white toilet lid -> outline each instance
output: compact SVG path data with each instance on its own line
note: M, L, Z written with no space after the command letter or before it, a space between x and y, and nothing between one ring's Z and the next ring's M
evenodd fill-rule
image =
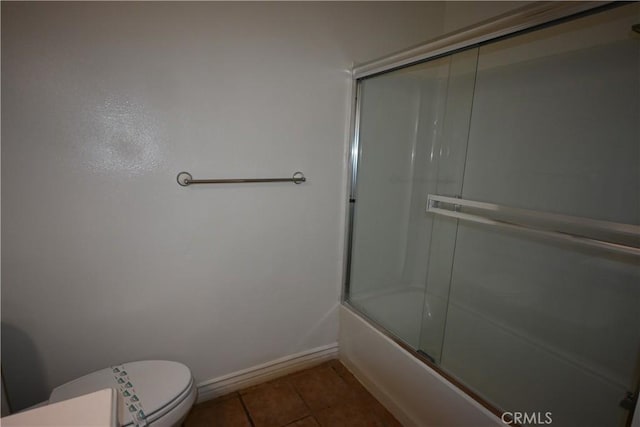
M142 404L148 422L152 422L169 411L180 403L189 393L194 384L190 370L182 363L167 361L138 361L119 365L124 368L133 387ZM119 388L111 367L84 376L55 388L49 397L49 402L53 403L69 399L106 388ZM118 419L121 426L125 426L133 423L130 412L124 407L122 396L118 398Z

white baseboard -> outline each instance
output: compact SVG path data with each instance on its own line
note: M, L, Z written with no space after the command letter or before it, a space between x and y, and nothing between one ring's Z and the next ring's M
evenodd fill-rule
M308 368L329 360L338 358L338 342L327 345L284 357L259 365L209 380L197 384L198 392L198 396L197 403L213 399L220 396L271 380L294 372Z

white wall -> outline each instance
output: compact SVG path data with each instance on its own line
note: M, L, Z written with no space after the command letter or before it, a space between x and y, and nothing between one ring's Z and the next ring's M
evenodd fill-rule
M443 3L9 3L2 3L2 366L12 402L16 409L47 397L50 388L95 369L132 359L161 358L180 360L190 366L198 382L337 340L337 314L342 256L345 161L351 83L348 71L353 61L362 62L434 37L442 31ZM304 185L280 184L178 187L174 176L183 169L198 177L288 176L300 169L310 180Z
M464 27L472 26L482 21L489 20L496 17L532 3L532 1L448 1L445 3L444 20L444 27L443 29L445 33L453 32Z

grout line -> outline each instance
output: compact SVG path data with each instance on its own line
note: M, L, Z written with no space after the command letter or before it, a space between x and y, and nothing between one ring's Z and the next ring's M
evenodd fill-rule
M307 416L312 416L315 420L315 414L314 412L294 384L289 378L287 382L289 385L294 391L298 396L309 411L309 415Z
M385 406L374 396L367 390L364 386L342 362L338 359L338 363L348 372L353 376L357 383L363 387L364 391L368 397L370 397L373 401L369 403L363 403L366 405L371 407L370 405L376 406L380 406L384 411L388 412L393 419L397 421L397 420ZM335 369L335 366L330 366L342 381L346 384L349 389L354 392L352 396L346 400L358 402L361 399L356 395L360 392L354 388L351 383L347 382L344 377L339 371ZM382 416L374 410L373 413L374 417L380 422L382 426L388 426L390 425L386 418Z
M239 392L235 392L237 393L242 406L251 426L251 427L255 427L255 424L247 407L243 399L243 397Z
M289 422L286 426L290 427L294 424L307 418L312 418L319 426L320 423L317 417L317 413L328 408L351 404L360 404L354 393L348 393L345 397L345 399L323 408L320 408L316 411L311 408L291 379L292 376L306 371L308 372L316 370L322 367L328 367L340 380L350 392L358 392L351 383L346 381L346 379L334 365L328 363L324 363L311 368L307 369L259 384L251 387L258 387L276 381L283 381L286 385L292 389L307 409L308 412L304 415ZM228 396L225 400L239 398L243 410L251 427L255 427L256 425L244 399L244 395L238 391L220 397ZM371 407L372 414L379 423L384 426L388 425L386 418L380 415ZM373 401L384 408L384 406L372 395ZM338 363L348 372L350 372L343 363L338 360ZM359 380L355 380L361 384Z
M318 425L320 425L315 416L311 413L296 419L290 422L284 426L282 427L287 427L291 426L299 421L303 420L307 418L312 418L316 421Z
M350 388L352 387L345 381L345 380L344 376L337 370L336 370L334 366L330 366L330 367L339 378Z

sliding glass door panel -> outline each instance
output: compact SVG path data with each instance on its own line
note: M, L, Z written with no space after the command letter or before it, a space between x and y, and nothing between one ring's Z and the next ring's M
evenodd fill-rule
M628 391L637 391L640 336L640 265L638 256L610 253L481 224L460 221L457 228L441 367L505 411L552 412L555 426L622 426L628 412L618 405ZM632 4L480 47L464 178L461 198L519 208L635 225L640 223L640 40L630 28L640 20L639 5Z
M640 56L640 37L630 29L639 20L638 5L630 5L542 30L483 46L480 53L465 179L464 198L539 210L632 224L640 224L640 170L638 163L640 155L640 82L638 71Z
M552 420L552 425L586 427L622 426L628 414L618 405L623 389L549 351L487 318L481 313L471 311L452 302L447 323L447 338L443 363L448 371L493 404L510 412L517 411L530 414L542 414L542 420L548 412ZM540 375L541 371L554 378L552 383Z
M460 223L451 295L452 302L471 310L486 313L486 317L526 336L528 340L537 342L564 355L587 369L594 371L623 387L632 388L640 334L640 270L636 257L608 257L594 252L585 252L551 242L531 240L520 234L509 234L479 225Z
M433 152L429 153L435 173L435 192L455 197L461 194L474 89L478 56L478 48L456 53L451 58L443 118L442 129ZM422 352L427 354L433 361L439 362L446 318L451 274L457 228L457 222L443 217L426 217L424 212L426 199L425 192L420 192L421 221L431 221L430 257L421 259L421 263L426 266L426 289L421 332L419 345Z
M360 81L360 121L358 173L354 206L354 217L348 302L385 328L412 346L417 347L419 342L424 296L424 281L428 255L431 225L424 215L424 194L435 189L436 174L434 153L438 150L447 81L451 59L449 57Z

